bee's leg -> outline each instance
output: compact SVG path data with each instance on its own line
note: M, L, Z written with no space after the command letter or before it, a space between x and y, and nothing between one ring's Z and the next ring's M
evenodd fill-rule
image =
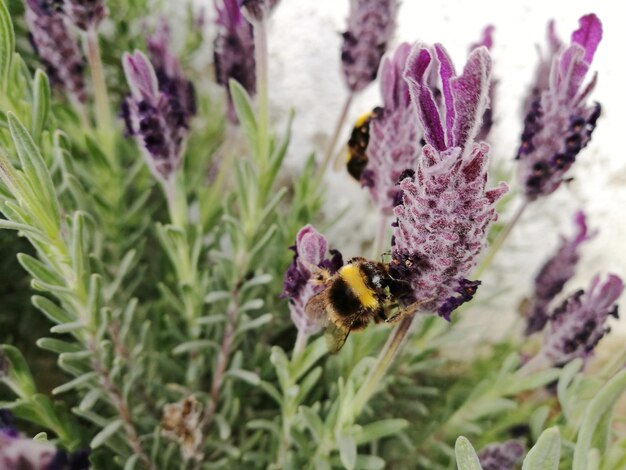
M387 318L386 323L397 323L405 317L414 315L419 309L423 305L428 302L432 300L432 299L423 300L417 301L411 304L406 307L398 309L396 313L390 317Z
M329 280L332 276L328 270L324 268L320 268L320 267L313 264L307 263L307 267L311 272L312 276L311 279L311 283L314 284L323 285L327 284Z
M387 320L386 309L380 308L376 313L374 317L375 324L376 323L387 322Z

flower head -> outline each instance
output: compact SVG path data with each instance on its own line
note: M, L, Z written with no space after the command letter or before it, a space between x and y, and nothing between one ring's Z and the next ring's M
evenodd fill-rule
M125 73L131 92L124 102L122 112L126 125L128 134L134 136L143 150L150 168L156 178L164 182L170 179L181 164L184 139L188 131L188 121L189 117L184 106L179 100L179 96L159 90L159 83L153 66L144 54L137 50L133 54L124 53L123 64Z
M361 176L361 183L369 189L373 199L384 214L391 215L399 189L397 185L398 179L405 170L415 168L421 145L422 132L410 98L408 85L404 79L403 74L411 47L408 43L402 43L391 56L384 59L379 72L383 102L383 108L376 113L370 124L369 139L367 150L367 165Z
M228 95L228 116L231 122L236 123L237 119L230 94L229 83L230 78L236 81L252 96L256 91L256 76L255 67L253 26L243 17L237 0L215 0L217 12L217 34L214 44L214 62L216 79L218 83L226 88Z
M575 273L575 269L579 259L579 246L595 236L595 232L589 233L584 212L580 211L576 213L574 221L577 228L577 232L574 237L570 238L561 237L561 244L557 251L543 266L535 279L535 291L527 309L528 320L525 334L530 334L542 330L549 318L548 313L549 306L557 294L561 292L567 281L571 279Z
M341 58L344 76L348 87L352 92L357 92L363 89L373 81L376 77L380 62L389 41L395 29L396 17L398 6L397 0L351 0L349 16L347 22L347 29L343 34L343 42L341 52Z
M84 103L87 97L84 76L84 60L77 43L69 31L62 12L57 8L51 0L26 0L26 20L30 33L31 43L44 66L51 82L57 87L64 90L73 98L79 102Z
M602 27L598 18L591 14L582 17L579 21L581 27L573 33L570 45L553 58L547 87L541 84L534 86L541 91L530 106L526 116L522 140L518 153L520 178L526 197L532 200L555 191L564 180L564 176L575 160L578 153L589 143L601 111L600 104L586 105L586 99L595 86L596 76L583 89L582 84L589 69L596 49L602 37Z
M89 29L95 29L106 16L107 12L104 4L104 0L63 0L63 9L70 20L76 27L85 31Z
M524 455L524 447L522 443L516 440L511 440L504 442L491 444L482 449L478 455L481 466L483 470L513 470L520 461Z
M296 244L292 248L295 252L292 263L285 274L283 296L289 299L289 306L292 320L298 329L307 334L314 334L322 327L308 318L305 313L305 306L312 297L323 290L324 286L314 282L312 269L319 268L327 270L330 274L334 274L344 263L341 254L335 250L330 250L330 259L327 255L328 245L326 238L310 225L306 225L297 233Z
M156 30L147 40L147 48L150 60L155 70L160 91L175 98L175 100L181 107L186 116L190 117L196 114L196 98L193 83L184 76L180 62L176 56L171 52L168 46L171 40L170 28L165 18L162 18Z
M488 102L490 59L488 51L483 47L474 50L470 55L462 75L456 76L453 65L442 46L437 44L434 49L439 63L443 100L443 120L427 81L428 71L433 58L429 49L416 44L409 58L405 74L424 132L425 144L413 175L407 172L399 184L400 192L394 212L396 219L393 231L391 272L394 277L409 281L412 289L411 296L417 300L431 299L424 307L448 319L452 311L473 296L480 282L466 280L483 246L488 224L497 218L495 203L508 189L504 182L492 190L486 190L489 146L474 141Z
M542 350L545 356L556 365L562 365L578 357L585 358L591 353L597 344L609 330L606 321L609 316L618 317L616 301L625 287L622 281L617 275L609 275L605 281L601 282L600 275L595 275L587 291L579 290L568 298L555 310L550 318Z

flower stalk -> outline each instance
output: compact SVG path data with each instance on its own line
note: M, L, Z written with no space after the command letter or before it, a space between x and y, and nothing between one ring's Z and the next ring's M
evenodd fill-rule
M335 148L345 122L354 97L354 92L350 91L342 107L338 118L332 135L325 150L323 159L317 171L316 178L316 183L319 184L325 174L329 164L333 157Z

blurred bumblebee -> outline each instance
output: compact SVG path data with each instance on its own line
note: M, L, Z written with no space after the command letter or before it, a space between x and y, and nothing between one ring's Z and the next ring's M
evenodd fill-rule
M360 181L363 172L368 163L367 148L370 136L370 127L372 120L376 119L383 111L382 107L377 107L359 117L356 122L347 145L347 169L350 175L358 181Z
M407 293L408 282L395 279L389 274L389 265L384 263L369 261L359 256L351 259L332 276L323 270L319 270L319 282L325 285L325 289L311 298L305 306L305 313L311 319L326 326L325 335L329 351L335 353L343 347L350 332L364 329L372 320L376 323L384 322L393 323L407 315L412 315L423 302L414 303L391 316L387 315L398 306L397 299L400 293Z

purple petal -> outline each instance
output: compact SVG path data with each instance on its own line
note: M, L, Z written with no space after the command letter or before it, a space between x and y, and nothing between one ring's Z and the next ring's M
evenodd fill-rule
M452 147L454 141L453 132L455 117L454 100L452 88L451 89L453 79L456 75L453 64L447 53L441 44L436 44L434 45L436 57L440 64L439 71L442 87L442 91L444 99L445 107L446 144Z
M453 137L454 137L453 146L464 147L467 142L473 139L479 131L483 115L489 104L489 92L491 61L488 50L484 47L480 47L471 53L462 75L452 80L452 90L454 95L455 117Z
M602 38L603 31L601 22L595 14L589 14L580 18L579 21L580 28L572 33L572 42L578 44L584 48L585 52L584 57L584 61L590 64L598 45Z
M132 54L125 53L123 57L123 66L126 77L132 93L134 97L142 99L155 99L158 95L158 81L153 67L145 55L140 51L137 50Z
M426 84L426 73L432 60L430 50L416 43L407 61L407 65L404 72L404 76L408 83L412 99L417 109L419 118L424 129L424 137L427 143L431 145L438 151L443 151L446 147L445 143L444 132L440 115L431 91Z

